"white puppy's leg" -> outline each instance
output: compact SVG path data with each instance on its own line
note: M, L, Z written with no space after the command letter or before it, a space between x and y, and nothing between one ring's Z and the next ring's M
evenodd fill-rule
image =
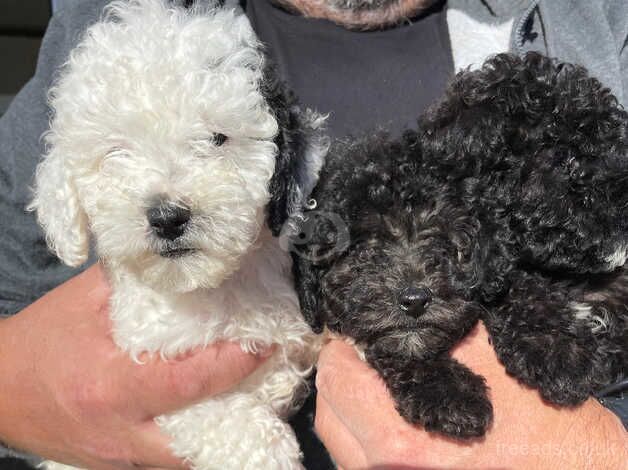
M158 425L174 440L171 447L176 455L186 459L194 470L257 470L262 469L285 470L295 470L304 468L301 463L301 454L298 443L291 427L279 418L269 405L260 403L253 395L236 393L227 396L201 403L175 414L157 418Z
M270 406L261 403L249 395L235 394L227 397L198 404L181 412L157 418L157 422L165 433L172 438L171 447L176 455L186 460L193 470L303 470L299 445L291 427L277 416ZM51 461L45 461L38 467L47 470L82 470L75 467Z

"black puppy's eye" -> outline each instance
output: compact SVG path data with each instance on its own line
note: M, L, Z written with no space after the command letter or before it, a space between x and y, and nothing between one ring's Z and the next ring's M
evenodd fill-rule
M210 139L212 144L218 147L222 146L228 139L228 138L225 134L219 133L213 133Z

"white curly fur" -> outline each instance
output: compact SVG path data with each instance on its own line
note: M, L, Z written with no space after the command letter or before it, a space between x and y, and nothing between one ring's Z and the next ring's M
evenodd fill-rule
M157 417L157 422L172 439L172 450L196 469L301 469L299 448L291 428L281 419L290 411L315 358L316 340L301 317L290 277L290 259L264 227L263 216L277 149L273 140L279 128L260 91L263 58L247 19L230 8L207 7L188 10L167 4L164 0L129 0L110 3L102 20L89 28L79 46L71 54L50 94L50 102L54 113L50 130L45 137L49 149L37 172L33 205L52 249L68 264L76 267L86 261L92 235L113 287L111 306L114 341L136 359L144 352L159 354L165 359L220 339L238 340L244 350L255 351L264 345L277 344L281 347L261 368L235 390L172 415ZM189 206L192 216L183 235L175 241L178 248L194 248L191 254L172 258L159 256L169 242L152 234L145 212L157 197ZM211 133L220 133L229 137L223 146L215 146ZM62 469L64 465L46 462L47 469Z
M614 253L607 258L608 266L609 271L616 269L618 267L623 266L626 262L628 258L628 244L618 247Z

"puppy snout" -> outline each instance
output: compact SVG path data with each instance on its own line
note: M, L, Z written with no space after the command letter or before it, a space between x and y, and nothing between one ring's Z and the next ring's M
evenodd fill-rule
M149 224L153 231L158 237L172 241L178 238L184 233L186 225L191 217L191 212L189 208L179 203L160 201L159 203L149 208L146 213Z
M402 290L399 295L399 303L402 310L413 316L418 316L424 312L425 308L432 299L432 294L429 288L422 286L415 287L415 285Z

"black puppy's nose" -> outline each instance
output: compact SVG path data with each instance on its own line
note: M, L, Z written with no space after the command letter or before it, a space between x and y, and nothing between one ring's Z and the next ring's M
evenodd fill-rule
M183 234L185 230L185 226L191 217L191 213L189 209L179 203L161 201L156 205L149 208L146 213L149 224L158 237L170 240L174 240Z
M411 315L416 316L422 314L426 306L432 300L432 294L429 288L422 286L417 287L411 286L413 287L408 287L402 290L399 295L399 301L400 307Z

